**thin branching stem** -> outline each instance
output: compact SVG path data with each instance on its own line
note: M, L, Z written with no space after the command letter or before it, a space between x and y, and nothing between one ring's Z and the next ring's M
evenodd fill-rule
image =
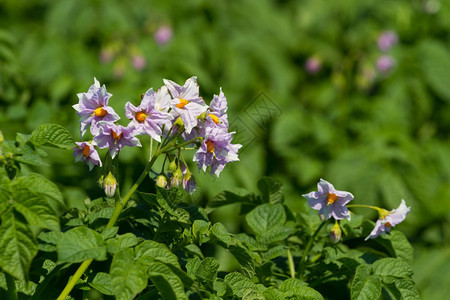
M298 269L298 275L301 280L303 280L304 277L303 277L306 266L308 254L311 249L313 245L314 240L317 235L322 228L326 223L329 223L327 221L323 221L310 238L306 246L302 257L301 258Z

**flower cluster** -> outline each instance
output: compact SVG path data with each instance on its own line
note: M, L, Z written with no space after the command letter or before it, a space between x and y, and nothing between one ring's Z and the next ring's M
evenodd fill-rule
M155 92L151 87L141 98L141 102L137 106L128 101L125 105L125 114L129 121L126 127L117 123L120 118L108 103L109 99L112 95L95 79L93 84L86 93L78 93L79 103L73 106L80 118L80 133L83 138L88 131L93 139L89 141L78 142L74 150L75 161L85 161L91 170L96 165L102 167L102 162L96 148L108 149L111 160L115 158L124 146L142 146L138 136L147 135L159 143L159 148L175 165L175 169L168 172L170 180L162 180L166 177L163 169L157 181L158 185L168 187L181 185L190 192L195 191L195 183L191 173L180 152L186 146L194 146L197 150L193 159L201 170L206 171L209 166L211 174L219 175L227 163L239 160L238 151L242 145L230 143L234 132L229 132L229 127L227 113L227 100L221 89L219 95L214 95L209 107L199 93L199 88L195 76L186 80L183 86L169 80L164 79L164 85Z
M379 214L379 218L376 223L374 229L366 239L378 237L381 233L389 232L390 228L402 222L410 211L410 207L407 207L405 201L402 199L400 206L396 209L389 211L378 207L367 205L348 205L348 203L354 199L353 195L349 192L336 190L332 184L325 180L321 179L317 185L318 191L311 192L302 196L307 199L308 203L313 209L318 210L322 218L327 219L333 217L335 220L335 225L331 228L330 237L333 242L337 242L341 237L341 230L338 223L338 220L345 219L350 219L350 213L347 207L364 207L377 210Z

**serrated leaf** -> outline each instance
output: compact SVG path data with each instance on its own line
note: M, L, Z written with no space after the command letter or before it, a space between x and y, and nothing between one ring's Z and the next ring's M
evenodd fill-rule
M390 276L400 278L411 278L413 273L412 269L408 263L401 259L393 258L383 258L376 261L372 264L372 269L375 274L381 276Z
M28 189L24 188L14 185L13 193L12 195L14 203L13 205L15 210L22 214L30 225L40 228L51 229L49 230L59 231L59 219L55 212L49 205L46 199L38 194L36 194Z
M262 236L262 235L275 227L281 226L285 223L286 219L284 208L281 204L268 204L263 204L256 207L251 212L246 215L246 219L247 223L256 235Z
M258 188L261 192L263 201L266 203L271 203L273 204L278 203L282 203L283 201L283 195L282 186L283 186L281 182L273 178L267 177L262 177L257 183Z
M381 282L379 277L375 275L371 275L371 268L365 265L361 265L357 267L354 279L353 280L351 288L351 300L367 300L378 299L381 294Z
M402 296L402 299L415 300L415 299L419 300L420 296L418 291L413 281L406 279L397 279L393 281L396 287Z
M147 267L146 267L136 261L133 249L129 248L125 248L116 253L113 258L111 265L110 272L112 289L117 299L125 300L132 299L138 294L146 288L147 284Z
M166 263L171 264L179 268L180 267L177 256L171 252L169 248L165 245L151 240L147 240L137 246L136 247L136 257L140 263L142 263L146 265L150 265L153 261L158 261Z
M43 145L56 147L64 149L71 149L75 146L75 142L73 138L68 130L62 126L57 124L45 124L40 126L32 132L31 136L31 140L34 144L39 145Z
M12 211L9 211L1 215L0 236L0 268L14 277L20 280L24 280L28 279L28 273L32 260L38 252L38 246L31 231L26 224L16 217Z
M16 178L14 181L14 185L27 188L36 193L45 196L50 205L55 202L61 205L61 206L65 206L64 199L58 187L52 182L41 175L34 173L27 174L28 175ZM52 207L57 208L53 204Z
M148 272L149 278L157 288L159 292L163 299L168 300L176 299L187 300L188 298L185 292L183 284L181 280L169 267L164 264L160 262L154 262L149 265Z
M100 234L93 230L85 226L81 226L69 230L65 232L57 243L58 263L68 262L72 263L81 262L87 259L93 258L93 259L101 261L107 259L106 250L106 245Z
M88 282L90 286L94 288L103 294L112 296L114 293L111 281L111 277L110 274L102 272L98 272L91 281Z
M224 279L224 283L225 283L230 286L231 289L234 295L240 298L242 298L244 291L250 288L254 288L257 286L246 277L240 273L236 272L232 272L232 273L227 274Z

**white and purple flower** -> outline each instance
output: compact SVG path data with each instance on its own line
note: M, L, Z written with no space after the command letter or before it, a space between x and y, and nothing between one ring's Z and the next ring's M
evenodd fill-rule
M132 147L137 146L141 146L140 141L134 135L135 130L133 126L124 127L113 123L105 122L100 122L98 126L99 128L99 134L94 137L94 140L97 144L99 148L108 148L112 158L114 158L124 146L128 146Z
M196 81L196 77L194 76L187 80L183 86L181 86L170 80L163 80L173 99L170 101L172 109L171 113L175 119L180 117L187 133L191 133L192 129L197 125L198 121L197 117L206 111L208 107L199 95L199 87Z
M135 134L147 134L157 141L161 143L162 127L164 125L171 126L172 115L168 113L156 108L156 103L157 93L154 92L153 89L149 89L143 96L141 103L137 108L128 101L125 106L126 117L131 120L129 126L133 126L136 130ZM158 100L160 100L158 104L161 109L164 110L164 100L165 96L160 93ZM167 89L165 90L167 94L168 97Z
M331 217L337 220L342 219L350 219L350 214L346 206L347 203L354 199L353 195L349 192L336 190L332 184L325 180L320 179L317 192L311 192L302 196L306 198L309 204L313 209L318 210L327 220Z
M87 130L88 127L91 126L90 130L93 135L98 135L98 122L103 121L110 122L114 122L120 119L112 107L108 106L108 100L113 95L107 92L105 85L101 86L98 80L94 77L94 84L89 89L87 93L78 93L79 103L72 106L80 117L81 129L80 129L82 137Z
M76 162L80 161L84 161L89 167L89 171L90 169L91 171L94 166L95 165L102 166L102 162L101 161L98 153L96 149L95 148L95 142L76 142L77 146L73 148L74 152L73 154Z
M398 37L396 33L392 31L383 31L379 36L377 42L379 49L384 52L389 51L398 41Z
M390 229L405 220L406 216L410 211L410 207L407 207L405 202L402 198L400 206L398 208L391 211L388 211L384 209L379 209L379 214L380 218L377 221L374 228L370 234L365 240L368 240L369 238L373 239L377 237L381 234L386 232L390 232Z
M212 99L209 107L209 111L206 117L206 122L207 126L215 126L224 127L227 131L229 126L228 121L227 114L226 114L228 107L226 98L221 88L219 95L214 95L213 99Z
M223 128L217 127L207 128L204 140L199 149L194 155L193 159L203 171L206 171L207 167L211 166L211 174L219 175L227 163L239 160L237 152L243 146L239 144L231 144L232 136L234 133L229 133L223 130Z

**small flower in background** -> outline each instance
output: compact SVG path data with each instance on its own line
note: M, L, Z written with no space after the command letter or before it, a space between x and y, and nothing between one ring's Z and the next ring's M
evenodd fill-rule
M96 149L95 148L95 143L93 142L76 142L77 146L73 148L74 152L73 154L76 162L80 161L84 161L89 167L89 171L90 169L91 171L94 166L95 165L102 166L102 162L101 161L98 153Z
M336 243L340 241L342 235L342 231L340 227L338 222L336 221L335 220L335 224L331 229L330 234L330 238L333 243Z
M218 177L227 163L239 160L237 154L242 145L238 144L231 144L232 136L235 132L229 133L218 126L206 130L206 132L203 143L195 154L193 159L203 171L206 171L207 167L211 166L211 174L214 174Z
M111 198L114 197L116 190L117 186L117 182L115 177L113 176L111 172L109 172L107 176L105 178L103 182L103 186L106 196Z
M114 122L120 119L112 107L108 106L108 101L112 94L108 93L105 86L100 87L99 81L94 77L94 84L89 89L87 93L78 93L79 103L72 106L80 117L81 129L80 129L82 137L87 130L88 127L91 126L91 133L95 136L98 132L97 124L101 121Z
M166 25L163 25L159 27L154 34L154 39L157 44L161 46L166 44L171 40L173 36L173 32L171 27Z
M317 73L321 70L322 66L322 61L318 58L313 56L308 58L305 63L305 68L309 74L315 74Z
M389 51L398 41L398 37L396 33L392 31L383 31L379 36L377 40L377 43L380 50L384 52Z
M187 133L191 133L192 129L197 125L198 121L197 117L206 111L208 108L204 101L199 95L199 87L196 81L196 77L194 76L187 80L183 86L181 86L170 80L163 80L173 99L170 101L172 109L171 113L176 120L179 116L180 117Z
M99 122L99 134L94 137L94 140L97 144L100 149L108 148L112 158L114 158L124 146L128 146L132 147L137 146L141 146L140 141L134 135L135 130L133 126L125 127L108 122Z
M100 62L104 64L108 63L112 61L115 55L111 48L106 48L101 50L99 57Z
M143 70L146 66L147 65L147 61L143 55L133 55L132 58L132 64L135 69L139 71Z
M311 192L302 196L306 198L310 206L314 209L319 211L319 214L323 214L326 219L333 217L337 220L342 219L350 219L350 214L346 206L347 203L354 199L353 195L349 192L336 190L333 185L326 181L321 178L317 186L319 191L315 192Z
M376 64L377 68L382 74L386 74L387 73L394 67L395 63L395 62L392 56L388 55L382 55L382 56L378 58Z
M156 99L156 94L151 87L143 96L140 104L137 108L128 101L125 105L126 117L131 120L129 126L133 126L136 130L135 134L147 134L157 141L161 143L162 127L164 125L171 126L171 121L173 118L172 114L155 109ZM160 98L165 96L160 96ZM166 89L166 93L168 94Z
M390 232L391 227L393 227L405 220L406 216L410 211L410 207L407 207L405 202L402 198L400 206L398 208L391 211L388 211L384 209L379 209L379 217L373 230L370 234L365 240L372 239L377 237L381 234L385 232Z

